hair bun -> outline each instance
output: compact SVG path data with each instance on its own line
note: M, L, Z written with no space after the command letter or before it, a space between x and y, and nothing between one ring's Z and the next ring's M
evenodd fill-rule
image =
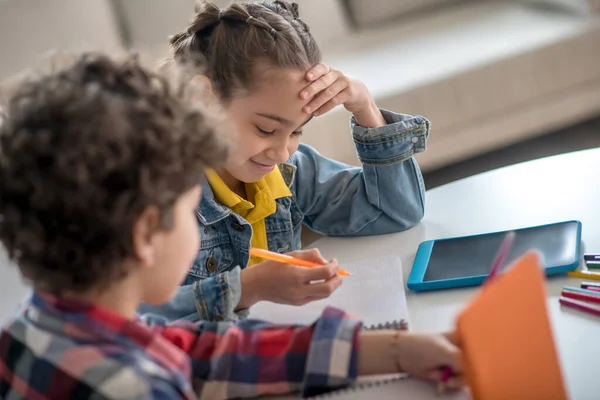
M294 2L290 2L282 0L278 0L274 1L274 6L278 6L290 14L294 19L298 19L299 17L299 8L298 4Z
M291 4L292 10L292 14L295 19L298 19L299 17L299 7L298 3L294 2L292 3Z

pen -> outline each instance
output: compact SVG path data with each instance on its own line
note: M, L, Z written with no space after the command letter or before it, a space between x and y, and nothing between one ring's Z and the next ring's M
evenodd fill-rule
M598 260L589 260L585 261L587 267L593 269L600 269L600 259Z
M582 282L581 284L581 288L592 290L600 290L600 282Z
M600 291L589 289L583 288L569 287L565 286L564 288L563 286L563 292L567 291L595 296L600 296Z
M448 381L452 375L452 370L448 367L446 366L441 368L443 369L441 370L442 374L440 382L439 381L437 389L438 395L439 395L443 394L446 390L446 386Z
M324 266L321 264L301 259L296 258L291 256L273 252L267 250L255 248L251 248L249 252L251 256L273 261L279 262L285 264L306 267L315 267ZM351 273L345 270L340 268L337 273L341 276L351 276Z
M585 261L589 261L600 260L600 254L592 253L585 253L584 255L584 259Z
M563 290L561 294L563 297L587 302L600 304L600 296L596 295L592 295L580 293L572 291L565 291Z
M495 258L493 262L491 267L490 272L485 282L486 284L493 279L497 274L507 255L509 251L515 236L515 232L508 232L505 237Z
M588 271L578 270L574 271L571 271L566 274L571 277L587 279L596 280L600 280L600 273L596 273Z
M600 308L588 304L584 302L563 297L559 298L559 303L564 306L584 312L590 314L597 316L600 316Z

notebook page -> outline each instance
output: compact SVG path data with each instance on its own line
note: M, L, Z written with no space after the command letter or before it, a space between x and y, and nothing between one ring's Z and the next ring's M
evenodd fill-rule
M408 321L408 317L401 259L396 256L382 256L374 258L342 265L340 267L352 272L352 276L343 278L343 283L329 298L313 302L300 307L264 302L257 303L250 310L250 318L261 319L276 323L291 324L311 324L319 317L326 306L333 306L341 309L361 319L366 327L402 319Z
M438 400L469 400L471 399L466 390L452 391L448 391L444 394L438 395L435 385L431 383L412 378L407 378L403 379L396 379L389 381L376 381L367 383L363 383L359 380L358 386L345 389L310 398L316 400L340 399L349 400ZM300 394L290 394L281 396L266 396L261 398L271 400L292 400L300 398Z

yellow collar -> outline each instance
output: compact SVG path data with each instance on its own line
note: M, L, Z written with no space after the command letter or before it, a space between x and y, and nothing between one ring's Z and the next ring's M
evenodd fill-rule
M281 174L279 168L275 168L262 179L255 183L246 184L247 193L249 198L253 200L256 193L267 190L270 192L273 199L277 199L291 196L292 194ZM226 185L218 174L213 169L207 169L206 174L207 180L213 191L216 199L225 206L232 209L241 203L247 202L247 200L236 194Z

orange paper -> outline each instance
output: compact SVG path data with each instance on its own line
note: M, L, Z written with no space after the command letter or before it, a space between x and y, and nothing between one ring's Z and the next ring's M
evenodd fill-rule
M512 267L489 283L460 314L457 320L457 332L459 341L464 353L463 359L465 378L471 389L474 400L503 400L536 399L567 400L566 393L548 316L544 278L539 256L534 252L530 252L517 261Z

